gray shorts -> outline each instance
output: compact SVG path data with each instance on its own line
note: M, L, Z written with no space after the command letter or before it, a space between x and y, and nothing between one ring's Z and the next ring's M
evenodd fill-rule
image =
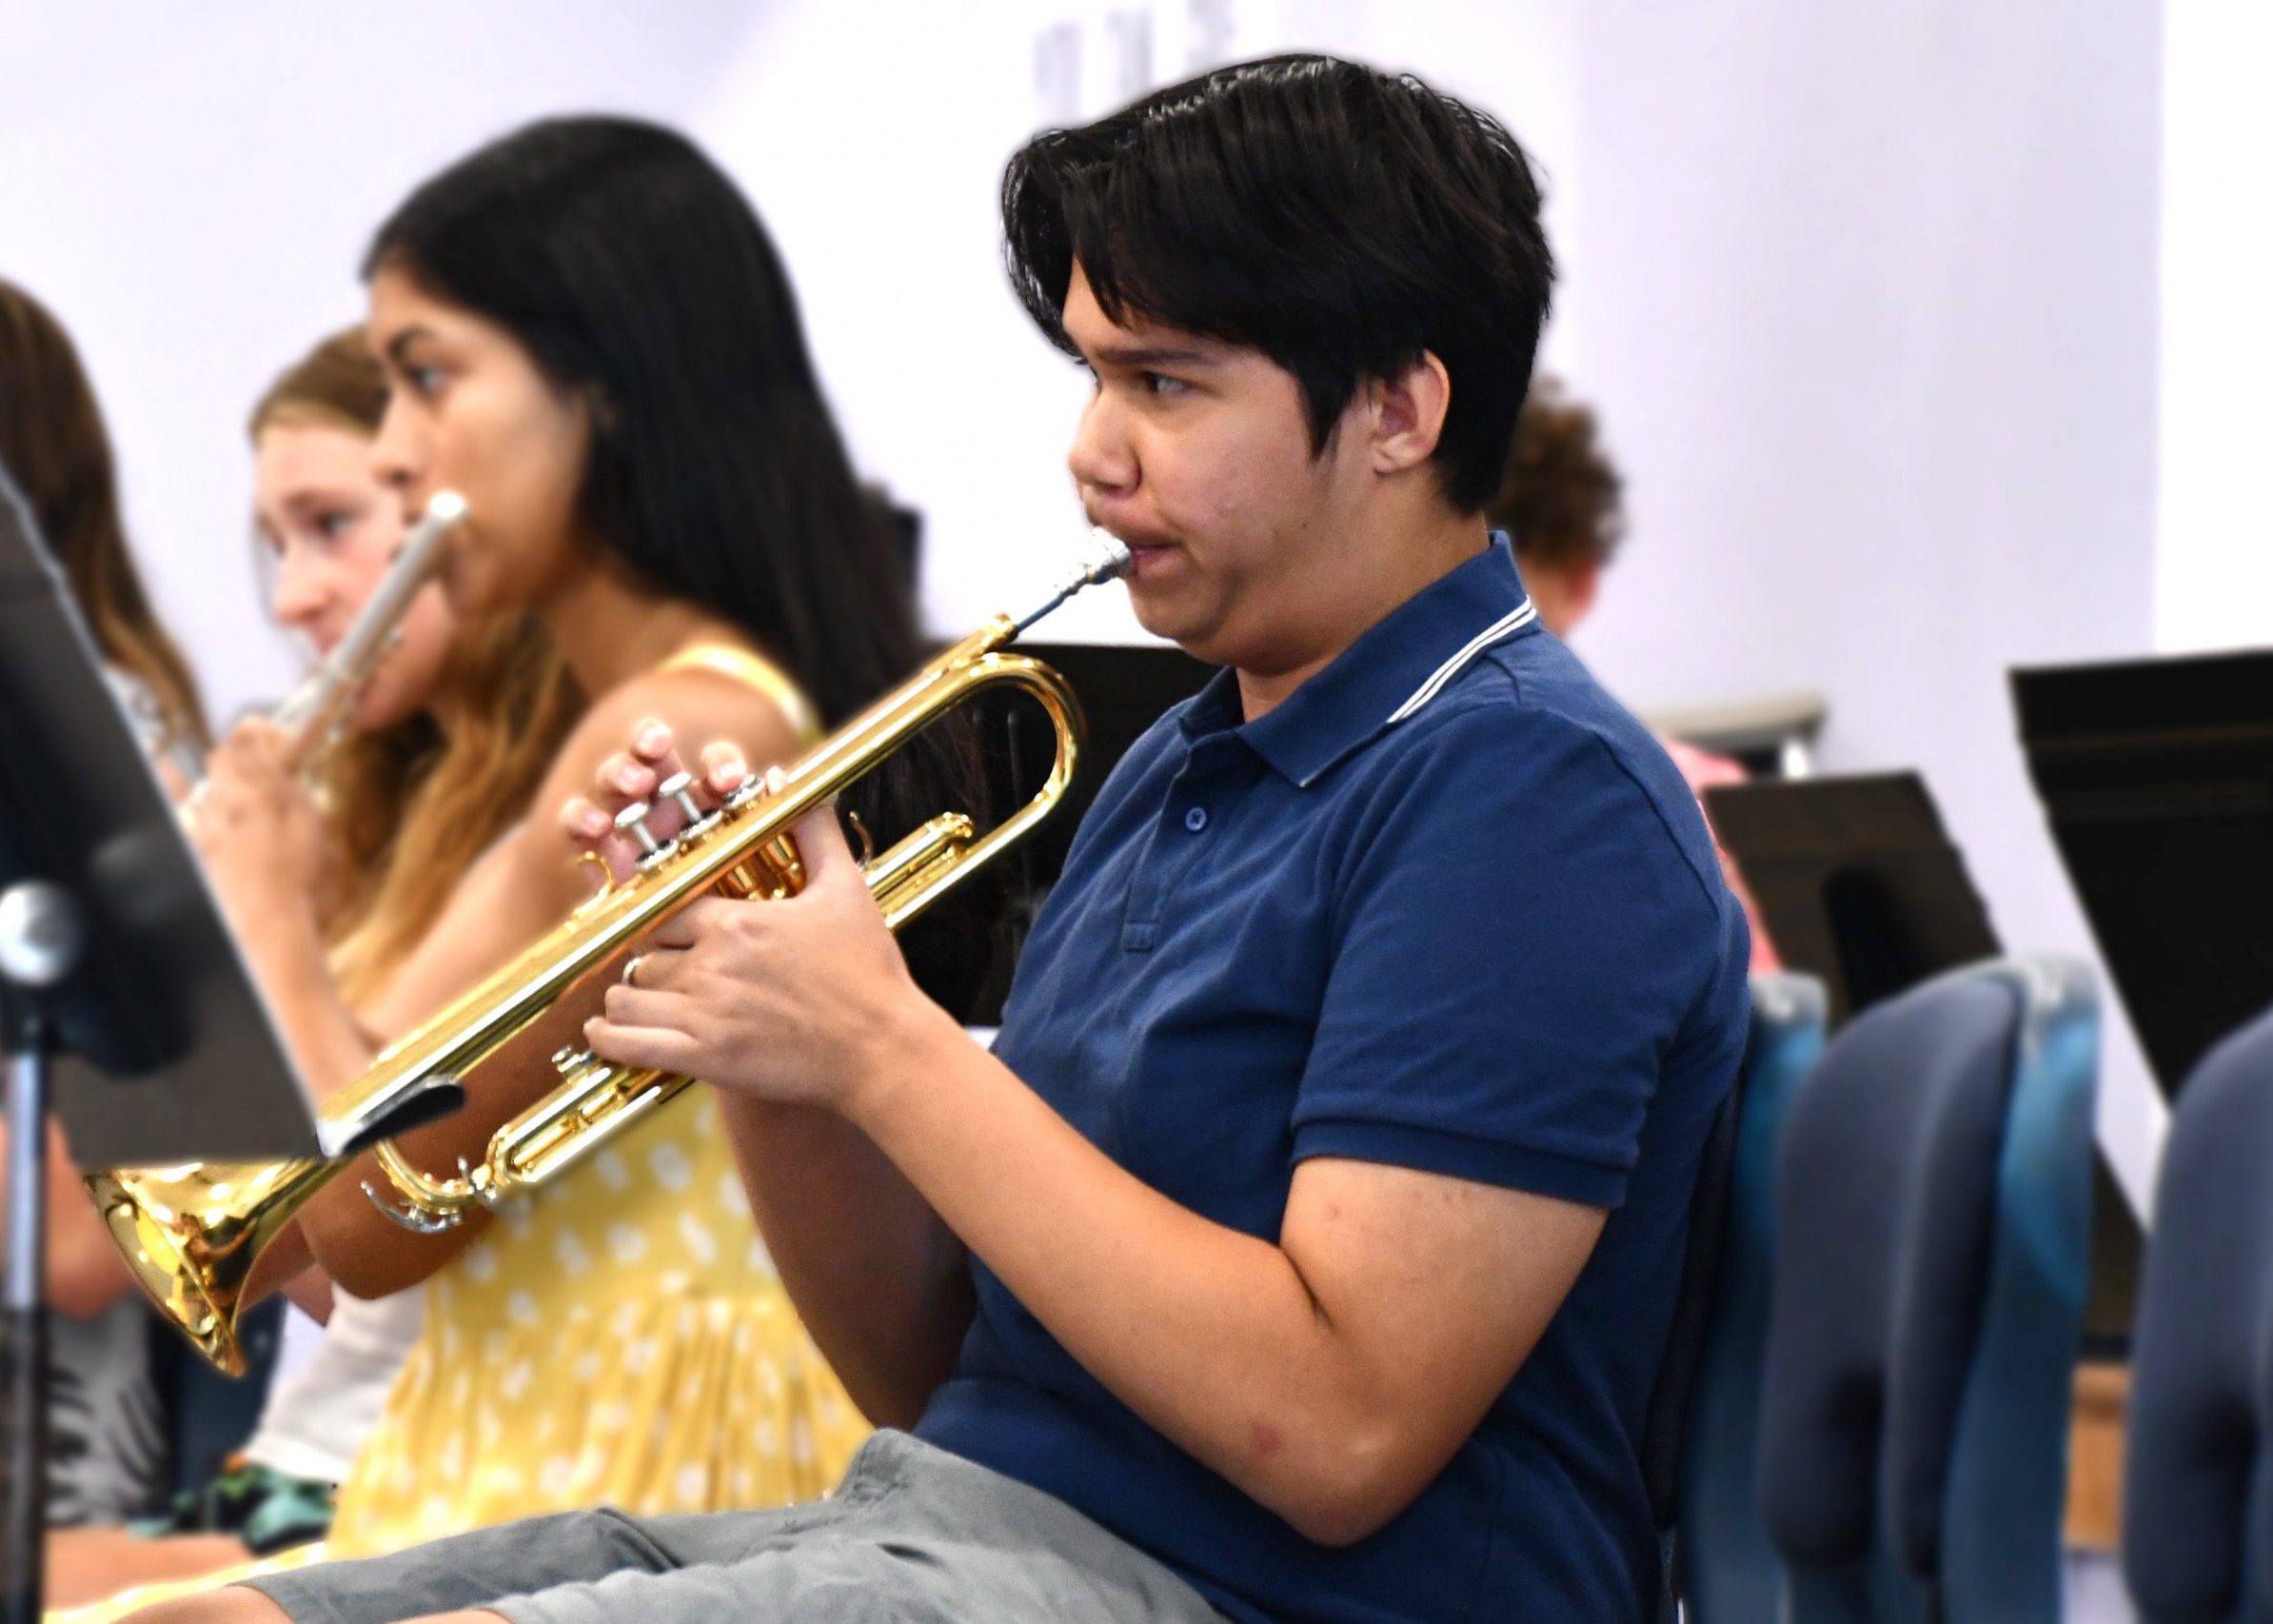
M249 1580L301 1624L382 1624L475 1607L496 1612L517 1624L1221 1624L1222 1616L1171 1570L1051 1496L899 1432L879 1432L861 1448L831 1499L778 1511L634 1518L609 1511L569 1513L472 1533L383 1557L320 1566Z

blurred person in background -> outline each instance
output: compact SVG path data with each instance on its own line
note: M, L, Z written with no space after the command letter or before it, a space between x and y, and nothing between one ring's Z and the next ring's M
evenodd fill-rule
M1593 409L1571 397L1561 381L1542 373L1524 403L1499 493L1488 513L1492 525L1510 534L1521 575L1543 625L1565 641L1595 607L1602 579L1626 540L1622 478L1608 455ZM1659 740L1699 800L1709 786L1746 782L1741 763L1662 734ZM1724 874L1746 912L1751 932L1751 970L1769 973L1782 966L1748 889L1725 849L1720 850Z
M182 794L208 740L195 680L178 646L153 614L126 536L112 447L95 395L71 340L57 319L23 288L0 279L0 456L90 634L114 690L172 791ZM50 1132L48 1157L46 1276L50 1316L50 1371L47 1514L51 1527L111 1523L148 1511L163 1492L168 1463L165 1409L148 1358L151 1321L100 1216L88 1199L57 1129Z
M192 774L210 740L195 679L178 645L154 615L125 533L112 446L92 388L74 347L61 324L26 290L0 278L0 459L22 492L142 740L169 774Z

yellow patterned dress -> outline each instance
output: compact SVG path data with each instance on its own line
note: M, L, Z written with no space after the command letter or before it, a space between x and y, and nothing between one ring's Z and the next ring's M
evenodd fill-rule
M428 1282L425 1324L376 1430L341 1494L326 1556L363 1555L472 1528L565 1509L607 1505L639 1514L768 1507L819 1497L833 1488L868 1429L803 1329L761 1241L710 1091L689 1090L551 1184L505 1208L480 1239ZM709 668L768 695L808 744L820 732L804 697L773 666L738 648L707 645L682 653L663 669Z
M326 1555L354 1556L530 1515L603 1504L643 1514L770 1506L819 1497L832 1488L867 1429L800 1323L756 1232L712 1097L692 1089L556 1183L506 1209L482 1238L428 1285L426 1328L342 1494Z

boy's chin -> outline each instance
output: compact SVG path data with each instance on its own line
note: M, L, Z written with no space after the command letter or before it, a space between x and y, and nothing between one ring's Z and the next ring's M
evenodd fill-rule
M1149 634L1183 645L1187 638L1198 634L1199 627L1188 605L1176 603L1169 594L1146 591L1132 582L1129 592L1129 600L1135 618L1141 628Z

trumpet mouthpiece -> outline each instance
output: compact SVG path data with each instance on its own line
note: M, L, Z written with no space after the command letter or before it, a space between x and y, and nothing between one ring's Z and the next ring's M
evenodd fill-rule
M1016 631L1021 633L1084 587L1102 584L1125 574L1133 558L1126 544L1100 527L1095 527L1091 533L1095 550L1092 555L1074 564L1059 580L1047 600L1014 622Z
M1126 544L1102 527L1093 527L1091 536L1097 551L1085 569L1085 584L1097 584L1124 574L1130 566L1133 555Z

